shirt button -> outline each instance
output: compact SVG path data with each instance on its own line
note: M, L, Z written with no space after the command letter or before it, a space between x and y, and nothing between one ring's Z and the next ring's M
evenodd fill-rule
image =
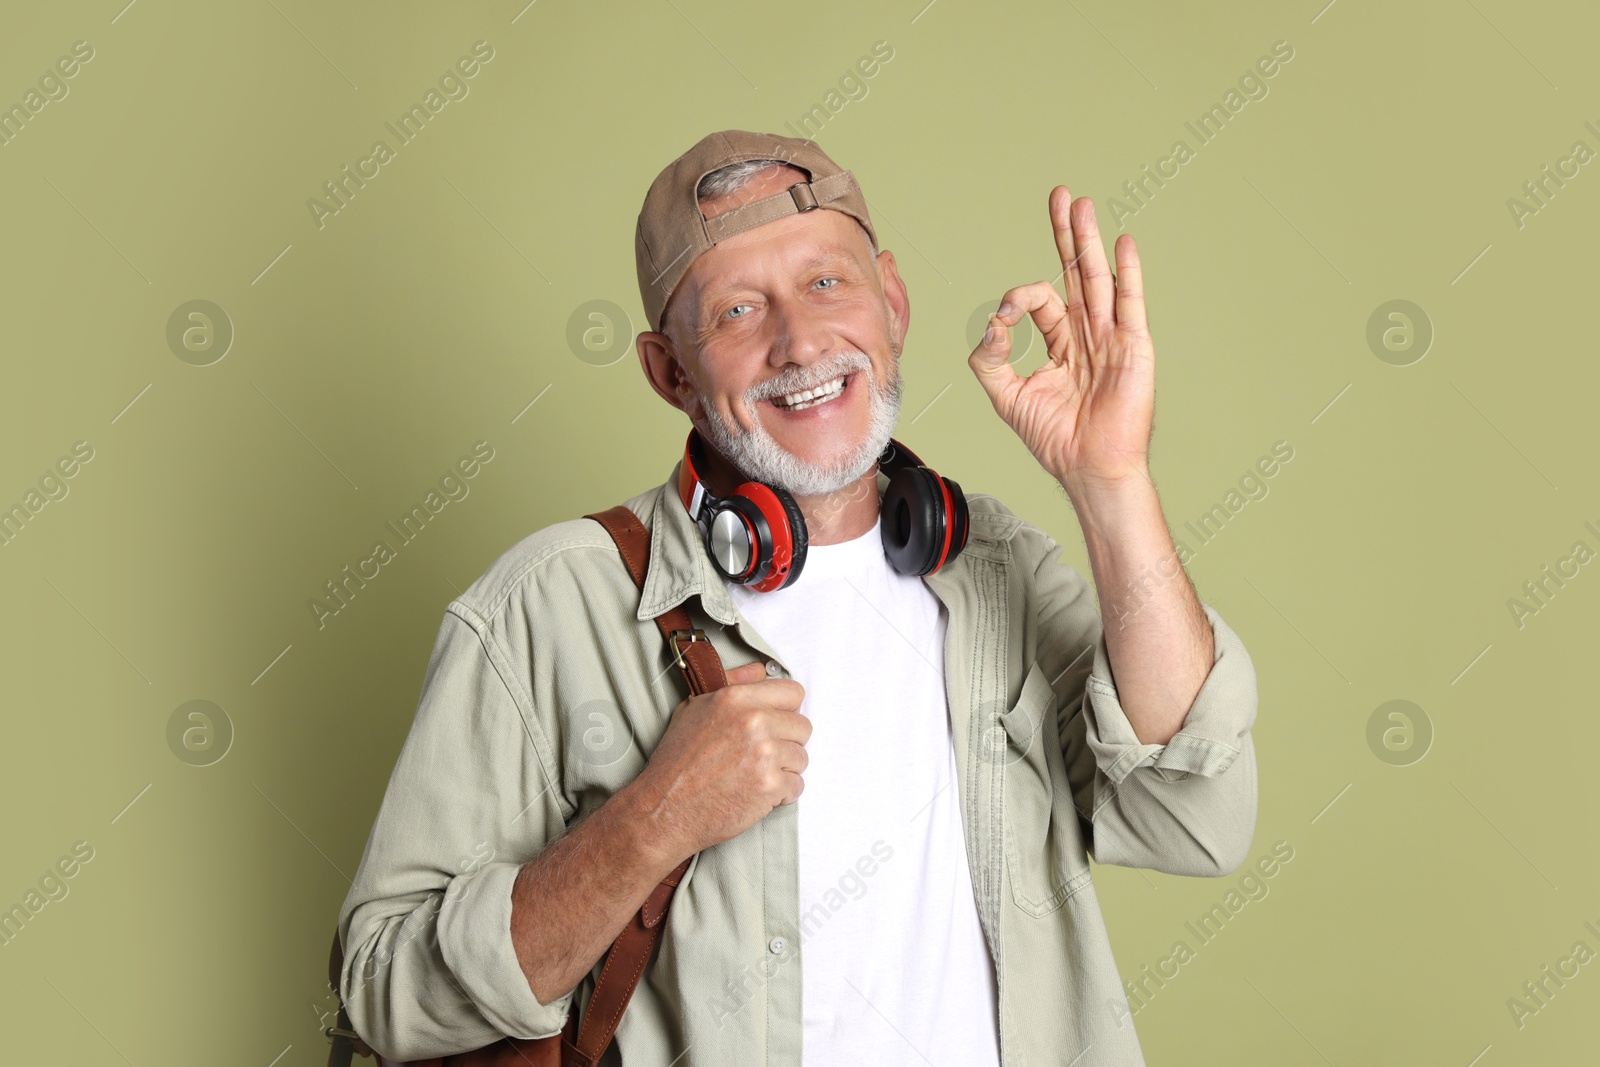
M772 953L781 955L787 949L787 941L782 937L773 937L769 943L769 949Z
M774 677L778 675L782 669L776 661L769 660L766 664L766 672L769 677ZM780 951L776 949L773 951Z

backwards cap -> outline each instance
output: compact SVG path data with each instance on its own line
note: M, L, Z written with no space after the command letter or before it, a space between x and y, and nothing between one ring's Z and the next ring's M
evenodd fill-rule
M864 196L851 171L840 169L813 140L739 130L726 130L708 135L662 170L652 183L640 211L636 232L636 266L641 296L651 330L661 331L666 303L696 257L724 239L764 223L804 211L826 208L852 215L864 227L876 248L877 241ZM708 220L703 216L696 193L702 177L726 165L753 159L777 159L805 172L810 180L794 183L788 190L749 202Z

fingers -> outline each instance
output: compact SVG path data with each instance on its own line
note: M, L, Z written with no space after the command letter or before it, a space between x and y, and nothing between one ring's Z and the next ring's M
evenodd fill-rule
M797 713L803 702L805 690L801 683L792 679L774 678L767 680L759 699L765 705L784 712Z
M1056 342L1066 317L1066 305L1050 283L1039 281L1010 289L1001 297L1000 308L990 319L990 330L969 356L969 364L997 411L1004 415L1010 404L1010 398L1023 379L1009 362L1011 349L1010 327L1020 323L1024 315L1030 315L1042 333L1052 354L1062 349Z
M1058 329L1065 319L1067 305L1049 282L1041 280L1012 288L1003 295L996 315L1006 327L1014 326L1020 322L1024 314L1030 315L1038 328L1048 337Z
M783 797L778 802L779 806L796 803L804 788L803 773L809 762L809 756L802 744L780 743L780 753L778 757L778 765L785 788Z
M780 742L778 764L781 769L801 775L809 765L809 756L805 747L799 743L791 742Z
M781 741L802 745L808 742L813 731L813 723L804 715L795 711L786 711L770 717L770 735Z
M1005 293L1001 301L1002 313L996 312L1000 322L1009 327L1020 323L1024 314L1029 315L1041 333L1052 357L1063 351L1063 332L1067 325L1067 304L1050 283L1042 280L1012 288Z
M797 802L804 789L804 781L799 774L788 773L787 777L791 788L788 794L779 801L779 806L791 805Z
M1144 335L1148 332L1140 263L1132 234L1125 234L1115 239L1114 250L1117 269L1115 284L1115 315L1117 325L1139 335Z
M1077 305L1083 301L1083 290L1079 264L1078 242L1070 220L1071 195L1069 187L1062 185L1052 189L1049 199L1049 208L1055 241L1062 264L1068 306Z
M1114 284L1108 267L1091 199L1083 197L1072 203L1070 212L1075 245L1079 250L1079 269L1086 313L1091 321L1102 324L1112 323Z

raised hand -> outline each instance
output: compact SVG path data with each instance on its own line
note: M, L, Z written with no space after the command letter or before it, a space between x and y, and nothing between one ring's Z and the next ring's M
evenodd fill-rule
M1019 435L1036 459L1070 491L1137 478L1148 482L1148 453L1154 406L1154 351L1147 325L1139 260L1133 237L1124 233L1115 241L1116 276L1109 272L1090 198L1074 200L1064 184L1051 190L1049 206L1054 236L1064 270L1067 298L1065 304L1049 282L1040 281L1007 290L985 338L971 354L968 362L1001 418ZM1008 363L1011 349L1010 329L1025 313L1030 315L1044 338L1049 361L1024 378Z

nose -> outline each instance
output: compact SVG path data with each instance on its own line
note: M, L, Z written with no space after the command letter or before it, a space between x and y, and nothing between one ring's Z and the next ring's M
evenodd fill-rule
M807 368L832 354L834 331L827 314L819 309L808 307L805 301L792 296L784 296L771 305L769 316L774 332L769 349L769 364L779 369L791 362Z

